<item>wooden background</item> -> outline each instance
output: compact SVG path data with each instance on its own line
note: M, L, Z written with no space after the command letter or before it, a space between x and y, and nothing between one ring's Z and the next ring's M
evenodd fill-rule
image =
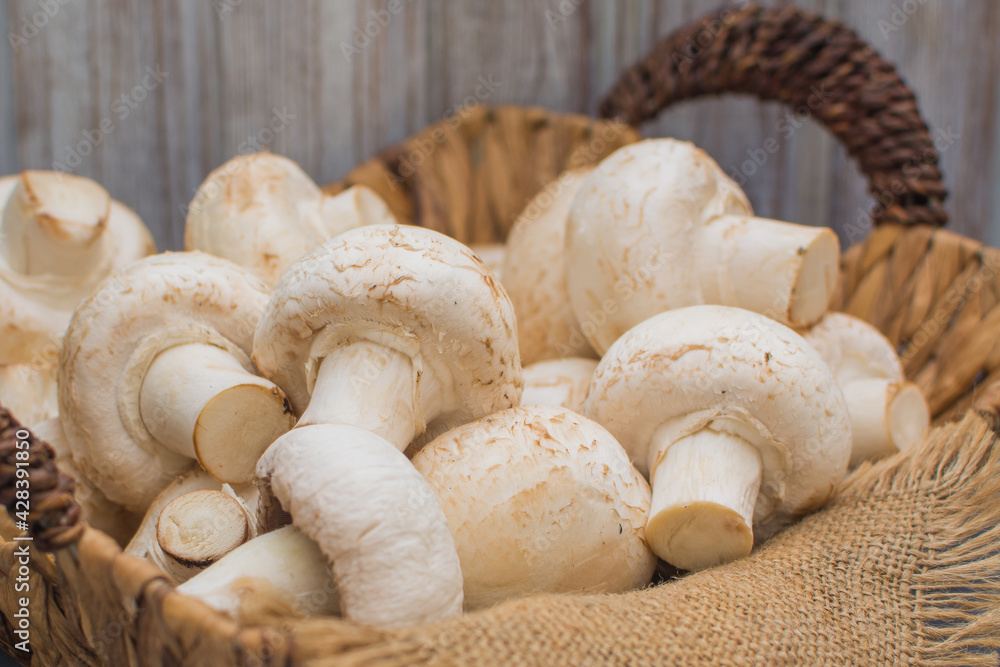
M621 70L648 50L656 38L720 5L722 0L651 1L577 0L528 1L400 0L401 13L391 14L383 0L8 0L0 16L0 33L7 36L0 54L0 173L58 165L100 181L117 198L135 208L153 230L161 250L181 247L184 208L208 171L256 143L297 160L319 183L330 182L355 164L487 90L485 103L539 104L558 109L590 112ZM953 137L942 155L954 230L1000 245L1000 209L998 129L1000 3L990 0L800 0L804 6L847 22L897 65L914 89L930 127ZM707 149L727 171L755 168L744 185L759 215L842 228L869 207L865 185L841 149L811 122L789 132L784 108L733 97L688 103L668 112L646 132L689 139ZM760 168L745 161L772 136L780 147Z

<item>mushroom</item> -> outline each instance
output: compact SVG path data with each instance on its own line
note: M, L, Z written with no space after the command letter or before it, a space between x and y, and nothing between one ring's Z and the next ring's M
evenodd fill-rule
M0 337L0 364L38 364L55 356L74 308L112 271L156 251L149 232L134 212L112 199L100 185L90 179L51 171L26 171L19 175L0 180Z
M914 384L905 380L902 366L893 346L878 329L864 321L843 313L829 313L802 335L812 345L832 370L844 393L852 427L852 451L850 467L896 453L919 441L930 422L929 408L921 390Z
M754 217L744 195L709 156L690 143L667 139L654 139L627 145L606 158L585 179L572 203L566 238L566 271L572 310L583 332L601 354L625 331L656 314L674 308L704 304L735 306L762 313L792 327L806 327L819 319L827 309L838 276L839 243L833 231Z
M333 196L327 195L291 160L265 151L236 157L211 172L194 196L187 213L185 232L185 249L202 251L231 260L253 271L270 285L275 284L293 263L325 241L345 231L362 225L395 223L396 219L381 198L366 186L355 186Z
M32 428L58 415L58 402L57 379L58 367L56 363L41 362L37 364L22 364L0 365L0 404L6 407L23 424Z
M498 280L502 281L502 271L506 255L506 245L502 243L483 243L481 244L471 244L469 247L478 258L491 270Z
M522 372L524 387L521 405L548 405L565 407L575 412L580 412L587 394L593 374L598 364L597 360L575 357L540 361L525 367Z
M350 424L377 434L401 450L427 430L436 433L519 403L522 387L514 315L508 297L494 276L467 247L439 233L420 227L381 225L364 227L344 233L292 267L276 288L256 330L253 356L263 375L282 387L300 419L298 424Z
M483 608L508 599L541 592L621 592L645 586L653 575L657 560L644 542L644 529L650 501L650 489L618 442L601 426L566 409L550 406L532 406L506 410L451 430L432 441L413 458L413 466L428 480L442 507L455 540L464 577L465 609Z
M155 563L177 583L184 582L255 536L254 523L235 494L227 493L221 490L196 490L184 494L172 500L164 507L157 520L154 547L149 553L150 559Z
M382 628L439 621L462 613L462 572L448 523L427 483L397 446L367 430L337 424L299 426L277 440L262 457L257 468L263 506L270 499L289 512L295 526L318 545L333 573L345 618Z
M596 357L596 353L581 331L570 304L564 252L567 223L571 203L581 184L592 168L564 172L534 197L517 219L507 239L507 252L502 272L504 285L510 296L518 322L518 335L522 364L526 365L547 359L573 356Z
M141 520L141 516L128 511L121 506L109 500L100 489L93 486L81 472L74 459L61 424L58 418L52 418L35 425L32 430L37 438L48 443L56 454L59 470L72 478L76 483L74 497L80 507L83 519L94 528L105 533L122 545L128 544Z
M159 491L192 465L193 458L217 480L237 485L252 483L257 459L276 437L291 428L295 420L280 389L257 374L249 356L254 330L268 296L267 287L249 272L228 261L200 253L166 253L134 263L111 278L77 309L66 333L59 378L60 417L81 472L110 499L135 512L144 512Z
M823 506L845 474L850 454L850 424L844 398L829 368L800 335L775 321L750 311L722 306L696 306L665 312L639 324L618 339L599 363L584 406L584 414L606 427L628 451L636 467L651 479L652 499L645 539L656 554L679 569L697 570L734 560L751 552L754 542L766 539L790 518Z
M241 623L249 621L247 610L262 598L279 599L296 612L307 615L337 615L340 611L340 601L332 571L318 545L294 526L287 526L255 538L237 548L178 586L177 592L199 600L216 610L228 614Z

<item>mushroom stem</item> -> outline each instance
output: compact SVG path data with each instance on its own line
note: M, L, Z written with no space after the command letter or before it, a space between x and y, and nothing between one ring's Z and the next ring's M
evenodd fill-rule
M700 230L696 250L704 302L735 306L764 314L790 326L806 326L818 320L826 311L837 280L839 261L839 241L829 228L812 227L750 216L724 215L714 219Z
M269 445L294 425L294 418L280 389L268 380L249 373L235 356L220 347L199 343L191 343L168 348L156 356L143 379L139 399L141 419L149 433L165 447L181 455L197 459L204 469L218 481L243 486L253 481L256 462Z
M199 490L180 495L165 506L157 522L156 545L151 552L151 559L177 583L186 581L253 537L252 524L240 502L233 496L218 490Z
M883 379L858 379L846 383L842 386L852 427L852 449L850 466L854 467L863 461L877 459L893 454L910 446L920 438L929 420L928 407L923 395L917 386L909 382L900 382Z
M239 619L242 606L256 594L278 595L299 612L309 615L334 615L339 613L340 603L332 573L323 554L315 542L307 537L294 526L288 526L260 536L237 548L178 587L176 591L200 600L209 606Z
M753 544L752 519L763 471L761 457L756 447L740 437L706 427L671 443L664 429L656 433L650 452L650 472L652 491L651 509L646 527L646 540L653 552L676 567L687 570L698 570L728 562L750 554Z
M434 416L420 411L417 382L431 380L432 374L423 372L418 379L410 357L388 346L365 340L359 340L333 349L320 363L309 405L298 422L298 426L322 424L342 424L354 426L373 433L390 442L402 451L414 437L423 432L426 425Z
M91 274L108 260L104 252L95 252L95 245L100 243L108 222L111 202L109 194L99 184L86 178L49 171L25 171L0 217L0 236L8 239L2 250L11 269L24 275L44 275L75 276Z

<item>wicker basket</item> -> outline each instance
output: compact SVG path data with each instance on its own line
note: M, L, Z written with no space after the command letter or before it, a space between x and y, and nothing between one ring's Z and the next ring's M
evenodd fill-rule
M842 616L877 619L850 638L875 663L947 662L948 650L970 665L979 659L951 633L982 627L956 612L944 627L921 621L932 593L946 583L974 591L960 609L975 612L996 601L954 572L946 579L926 579L959 538L943 529L949 517L998 494L973 476L1000 468L1000 453L984 423L969 416L960 427L946 427L921 448L928 470L913 456L899 456L853 475L832 505L741 562L624 597L629 610L668 594L671 604L646 622L675 637L653 648L620 649L618 622L586 626L586 618L599 618L612 596L563 600L535 598L469 617L467 623L389 632L360 627L338 619L296 619L262 604L259 623L243 626L177 593L153 565L123 555L111 538L82 524L72 497L73 483L58 473L49 447L30 438L31 492L29 594L16 589L21 542L0 545L2 644L15 655L18 597L30 596L32 664L179 665L274 665L453 662L471 659L462 642L482 643L485 661L579 664L581 654L598 662L663 661L685 657L741 662L738 651L753 645L756 657L771 662L825 662L831 654L823 630L839 623L774 601L766 614L800 618L801 632L776 633L769 618L750 615L739 581L771 582L780 598L781 580L768 578L778 561L799 589L809 583L810 572L835 572L849 582L827 603ZM892 68L847 28L791 8L768 10L749 6L717 13L663 40L649 57L628 70L600 108L610 123L533 108L473 108L443 121L353 170L333 191L360 182L377 189L400 217L474 243L502 238L528 199L566 168L595 162L639 136L633 127L678 100L723 92L743 92L800 106L819 82L832 98L814 113L847 147L869 179L878 205L872 216L879 228L845 254L839 302L843 309L873 322L899 345L907 373L926 393L937 421L960 417L972 408L994 412L1000 404L1000 308L999 253L939 228L946 220L942 205L945 194L928 130L918 115L914 98ZM882 509L873 496L907 499L914 507L906 538L893 537L894 560L886 558L882 537L872 533L840 535L841 528ZM0 415L0 502L13 509L16 424ZM679 616L709 589L717 612L707 644L698 619ZM879 550L883 557L845 566L852 554L819 552L814 544L841 542ZM537 628L564 628L558 642ZM879 601L867 596L869 584L883 593ZM713 37L706 47L700 35L708 29ZM906 620L895 625L878 620L891 617ZM941 494L946 473L952 492ZM987 653L977 664L993 664Z

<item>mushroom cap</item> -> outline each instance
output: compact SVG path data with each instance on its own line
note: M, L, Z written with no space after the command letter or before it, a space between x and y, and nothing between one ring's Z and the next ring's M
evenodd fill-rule
M581 412L595 370L598 364L598 360L572 357L537 362L523 368L524 389L521 405L548 405L565 407L575 412Z
M606 427L625 447L640 472L650 474L649 452L655 436L671 442L708 426L739 436L758 448L764 467L753 519L755 537L762 540L775 531L789 515L806 512L824 504L846 472L851 450L851 429L844 397L826 364L807 342L792 330L764 316L737 308L707 305L672 310L648 319L619 338L598 364L583 413Z
M40 357L56 357L64 332L75 307L95 289L99 283L116 270L156 251L151 234L139 217L129 207L111 199L107 222L96 248L103 247L106 260L99 269L88 275L75 276L25 275L12 269L4 254L0 253L0 364L23 363L36 363ZM20 182L19 175L0 178L0 214ZM89 186L100 188L96 183L80 177L71 177L87 182Z
M236 156L211 172L195 193L187 213L185 229L185 249L198 250L228 259L253 271L269 284L274 284L293 261L307 253L323 240L305 225L299 206L305 201L320 199L322 191L301 168L290 159L264 151Z
M320 547L333 571L344 615L357 622L386 627L432 622L460 614L462 607L462 572L447 521L427 482L396 447L373 433L350 426L322 424L296 428L277 439L258 462L258 478L291 515L294 524Z
M624 592L649 583L657 561L643 540L650 503L650 487L630 462L622 447L602 426L564 408L542 405L505 410L447 432L424 447L413 459L413 466L426 477L439 500L455 539L464 577L466 610L486 607L507 599L540 592Z
M503 283L502 273L507 251L507 246L503 243L477 243L468 246L483 262L494 274Z
M597 355L581 331L570 304L564 255L567 221L572 201L585 177L591 172L591 168L564 172L536 195L522 212L512 228L507 241L507 252L502 272L504 285L510 296L518 322L518 335L522 364L526 365L552 358L577 356L592 357Z
M256 372L249 357L255 327L268 297L268 287L252 274L229 261L198 252L160 254L132 264L105 281L76 311L67 330L60 362L59 389L60 416L81 471L112 500L136 512L143 512L160 490L176 476L191 467L192 461L161 446L148 432L139 412L139 395L144 374L158 353L173 346L194 343L212 344L232 353L250 374Z
M830 312L802 335L806 341L813 347L832 370L841 383L861 377L878 378L900 381L904 379L902 364L893 345L876 327L856 317L844 313Z
M442 404L442 414L431 422L457 425L519 403L522 387L515 318L508 296L493 274L466 246L438 232L413 226L376 225L345 232L295 264L279 283L257 327L253 356L263 375L283 389L297 414L301 414L308 404L319 363L332 347L364 339L394 347L412 358L418 374L429 369L440 384L439 396L424 396L424 385L418 382L421 404Z
M723 214L753 215L747 197L707 154L690 143L669 139L650 139L622 147L606 158L583 181L573 200L566 231L566 273L573 313L580 327L599 353L608 348L622 333L656 313L675 308L705 303L699 280L696 253L692 252L699 229L712 219Z
M211 172L196 193L188 210L185 231L185 249L199 250L231 260L253 271L270 285L275 284L294 262L328 239L363 224L392 223L396 221L382 199L366 186L355 186L333 197L326 196L305 172L290 159L264 151L235 157Z

